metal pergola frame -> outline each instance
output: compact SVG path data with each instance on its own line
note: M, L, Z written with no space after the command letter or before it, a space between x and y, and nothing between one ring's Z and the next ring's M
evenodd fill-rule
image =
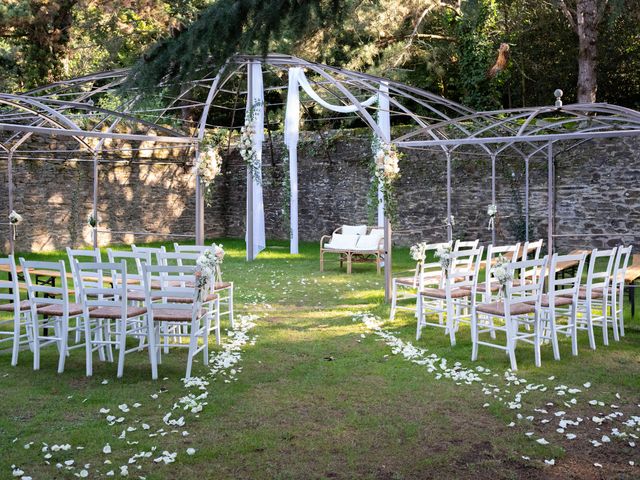
M247 95L249 88L241 89L249 64L259 61L275 85L265 83L265 92L270 95L288 88L283 78L291 67L303 67L316 90L332 103L357 106L356 117L378 135L383 135L374 117L378 106L363 106L365 98L378 93L382 83L388 87L389 113L393 122L404 128L392 130L391 137L384 140L400 148L437 151L443 153L447 166L447 216L451 216L452 154L473 152L491 158L492 203L496 203L496 159L507 154L523 160L525 164L525 211L526 235L529 230L529 163L534 158L546 158L548 167L548 251L553 252L553 225L554 145L562 145L564 151L591 139L631 136L640 136L640 112L608 104L562 105L532 108L478 112L429 92L384 78L320 64L287 55L270 54L265 56L234 55L215 73L203 67L199 79L179 85L177 94L170 81L158 86L155 95L161 101L159 106L145 106L141 92L124 87L130 72L126 69L99 73L49 85L18 95L0 94L0 158L8 161L9 210L13 209L12 159L17 158L29 159L44 154L31 145L32 136L62 136L76 141L76 149L56 151L58 161L81 160L94 162L93 213L97 218L98 200L98 169L101 162L137 151L168 148L181 150L190 163L198 157L200 143L210 127L239 128L234 122L236 111L245 111L245 105L235 102L233 109L219 100L225 95ZM204 243L204 188L196 178L196 243ZM391 227L387 219L385 223L385 297L389 299L391 282ZM232 125L217 125L211 120L217 110L232 112ZM115 91L115 96L124 89L127 93L117 105L99 106L101 99ZM247 196L252 195L252 182L247 180ZM94 229L93 242L97 246L99 229ZM447 235L450 240L453 235L452 226L448 224ZM229 86L234 78L238 81L235 90ZM496 234L494 226L491 234L494 244Z

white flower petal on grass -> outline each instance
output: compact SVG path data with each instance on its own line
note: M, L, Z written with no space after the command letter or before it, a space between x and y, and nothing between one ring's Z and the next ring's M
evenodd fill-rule
M602 468L602 465L599 463L594 463L593 465L598 468Z
M545 459L544 461L546 465L550 465L551 466L555 465L555 459L548 459L550 460Z
M108 442L103 448L103 453L106 454L111 454L112 452L111 446Z
M187 454L190 455L194 455L196 452L197 451L193 448L188 448L186 451Z
M102 381L101 384L104 385L108 384L109 383L108 380L107 381L106 379Z
M72 459L71 459L64 461L64 464L68 466L70 466L74 464L76 462Z
M542 445L548 445L549 443L546 439L542 438L540 438L536 440L536 442Z
M587 382L583 384L583 387L586 388L590 388L591 384L591 382Z
M80 478L87 478L89 474L87 470L85 469L84 469L79 472L79 473Z
M567 439L572 440L576 438L576 434L571 433L567 433L566 436Z
M19 468L16 468L14 465L13 469L12 474L14 477L19 477L23 475L24 475L24 471Z

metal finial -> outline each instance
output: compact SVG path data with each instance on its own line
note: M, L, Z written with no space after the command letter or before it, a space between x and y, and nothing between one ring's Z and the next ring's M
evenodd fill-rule
M563 96L563 92L561 89L557 89L554 91L554 95L556 98L555 103L555 107L559 107L558 108L563 106L563 103L561 97Z

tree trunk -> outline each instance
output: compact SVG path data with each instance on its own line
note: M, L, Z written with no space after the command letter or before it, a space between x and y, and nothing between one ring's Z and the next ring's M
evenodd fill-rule
M576 28L579 41L578 72L577 95L578 103L592 103L596 101L597 83L596 67L597 63L597 49L598 27L599 20L597 0L578 0L576 3Z

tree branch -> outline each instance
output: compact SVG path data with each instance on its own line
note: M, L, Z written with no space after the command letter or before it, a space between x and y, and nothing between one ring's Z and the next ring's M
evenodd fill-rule
M572 29L577 33L577 24L575 16L575 12L571 11L564 0L556 0L556 4L557 6L568 21Z

